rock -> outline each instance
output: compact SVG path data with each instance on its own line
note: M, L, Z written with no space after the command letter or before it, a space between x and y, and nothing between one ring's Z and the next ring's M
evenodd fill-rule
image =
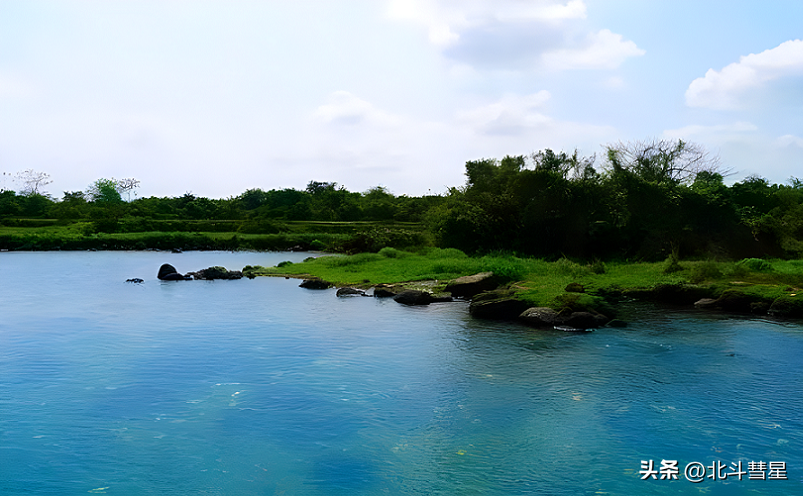
M163 264L160 268L156 277L160 280L190 280L191 278L178 273L176 269L172 265L168 264Z
M717 308L717 299L709 298L703 298L694 303L694 307L700 309L713 309Z
M716 300L716 307L729 312L746 313L751 313L751 304L756 302L756 298L745 294L735 290L727 290Z
M486 291L490 291L498 287L499 283L493 272L483 272L474 275L457 278L447 284L445 291L450 293L456 297L472 297L478 294Z
M453 297L450 294L446 293L439 293L435 294L432 294L432 303L446 302L450 302L454 301Z
M132 279L127 279L126 282L137 283L143 283L144 281L143 279L139 278L130 278Z
M351 296L366 296L365 292L362 290L350 287L342 287L337 290L336 296L340 297Z
M160 268L158 272L157 277L159 279L163 279L165 275L178 273L178 271L172 265L168 264L163 264Z
M619 319L613 319L607 323L607 327L619 328L623 328L627 327L628 323L624 321Z
M469 306L469 313L473 316L477 318L500 320L514 320L529 307L524 301L514 298L510 292L502 290L495 290L481 293L474 298Z
M406 290L392 297L396 302L407 305L428 305L434 300L431 294L427 292L418 290Z
M197 280L217 280L215 279L232 280L241 279L244 274L240 271L230 271L223 267L219 266L213 266L208 268L193 272L188 273L187 275L192 276Z
M582 293L586 292L584 286L578 283L574 282L572 282L567 285L565 289L566 292Z
M333 285L332 283L319 279L306 279L298 286L307 289L327 289Z
M520 314L518 318L525 323L533 327L553 327L556 325L561 325L564 319L560 316L558 312L551 308L545 307L530 307Z
M570 327L578 329L590 329L604 326L610 319L599 313L587 311L582 311L578 312L572 312L569 317L565 320L564 325Z
M386 284L379 284L374 286L374 290L373 295L380 298L393 297L400 293L404 290L402 286Z
M788 296L784 295L777 298L768 309L769 316L777 317L803 317L803 297L793 296Z

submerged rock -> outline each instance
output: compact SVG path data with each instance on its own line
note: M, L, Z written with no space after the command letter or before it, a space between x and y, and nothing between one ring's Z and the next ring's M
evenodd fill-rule
M528 307L527 303L512 296L510 292L502 290L495 290L481 293L472 300L469 307L469 313L473 316L477 318L500 320L513 320L519 317Z
M349 287L342 287L337 290L336 296L340 297L353 296L366 296L365 292L360 289Z
M498 281L493 272L484 272L473 275L460 277L448 283L445 288L445 291L456 297L472 297L480 293L493 290L499 285Z
M156 277L160 280L190 280L193 278L178 273L176 269L172 265L168 264L163 264L160 268Z
M334 285L327 281L320 279L306 279L298 286L307 289L317 289L315 290L323 289L327 289Z
M213 266L211 267L194 272L187 273L188 276L192 276L197 280L214 280L218 279L227 280L232 280L241 279L244 274L240 271L230 271L221 266Z
M425 291L415 290L405 290L393 297L394 301L407 305L427 305L435 301L431 294Z
M520 314L518 319L530 326L543 328L554 327L554 328L563 327L579 330L591 329L601 327L607 324L612 320L602 314L592 311L579 311L568 314L563 314L547 307L534 307L526 310Z
M556 325L561 325L564 320L555 309L545 307L532 307L527 309L519 315L519 320L533 327L553 327Z
M373 295L380 298L393 297L405 290L401 285L379 284L374 287Z
M132 279L127 279L126 282L137 283L143 283L144 281L143 279L139 278L130 278Z

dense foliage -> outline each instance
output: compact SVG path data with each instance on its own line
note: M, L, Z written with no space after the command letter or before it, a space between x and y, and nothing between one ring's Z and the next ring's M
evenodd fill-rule
M466 162L467 183L444 194L419 197L395 196L382 186L361 193L349 191L335 183L311 181L304 190L288 189L274 190L251 189L228 199L210 199L189 193L176 197L130 199L138 180L98 179L84 191L65 192L60 200L55 200L40 189L50 181L48 175L25 170L21 191L0 190L0 224L10 227L36 227L55 222L85 236L106 233L184 232L191 233L239 233L243 235L273 235L314 231L296 227L300 222L315 226L316 232L348 235L336 243L323 243L325 248L351 252L376 251L385 246L405 247L432 242L438 246L457 248L471 254L501 251L551 258L566 256L581 258L658 260L664 258L715 257L735 259L770 256L791 257L803 256L803 183L795 178L783 186L753 175L728 186L718 165L699 146L681 141L654 141L609 145L604 160L547 149L531 155L478 160ZM426 226L430 235L423 235L421 226Z

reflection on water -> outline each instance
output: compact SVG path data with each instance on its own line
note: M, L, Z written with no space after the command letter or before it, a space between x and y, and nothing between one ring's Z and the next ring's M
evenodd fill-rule
M3 253L0 258L0 484L1 494L487 494L795 494L801 491L803 383L798 363L803 351L803 329L798 325L692 314L645 306L631 308L631 327L580 335L528 329L517 325L468 319L465 302L414 308L374 298L336 298L333 292L298 289L298 281L270 278L234 281L159 282L154 277L160 263L169 262L182 272L219 264L235 270L249 264L274 265L283 260L302 260L308 253ZM789 481L709 480L695 485L683 478L682 467L691 461L716 462L785 461ZM677 459L682 470L678 481L640 481L641 460ZM143 277L144 284L124 283L130 277Z

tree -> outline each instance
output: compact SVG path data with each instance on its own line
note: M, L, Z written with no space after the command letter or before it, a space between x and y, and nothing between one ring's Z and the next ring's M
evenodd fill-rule
M133 190L139 187L140 181L133 178L124 178L116 181L116 187L118 191L121 195L126 193L126 200L129 201L131 200L131 194Z
M614 174L627 171L648 182L660 184L687 184L693 182L699 172L722 173L719 157L710 155L701 145L680 140L653 139L641 141L622 142L606 145L609 166Z
M49 174L42 172L37 172L32 169L28 169L15 174L16 181L22 184L22 188L20 192L23 195L40 195L47 196L47 192L41 189L52 182Z
M118 182L113 179L100 178L93 183L87 188L87 195L90 201L101 204L109 204L122 203L122 198L119 190L118 189Z

